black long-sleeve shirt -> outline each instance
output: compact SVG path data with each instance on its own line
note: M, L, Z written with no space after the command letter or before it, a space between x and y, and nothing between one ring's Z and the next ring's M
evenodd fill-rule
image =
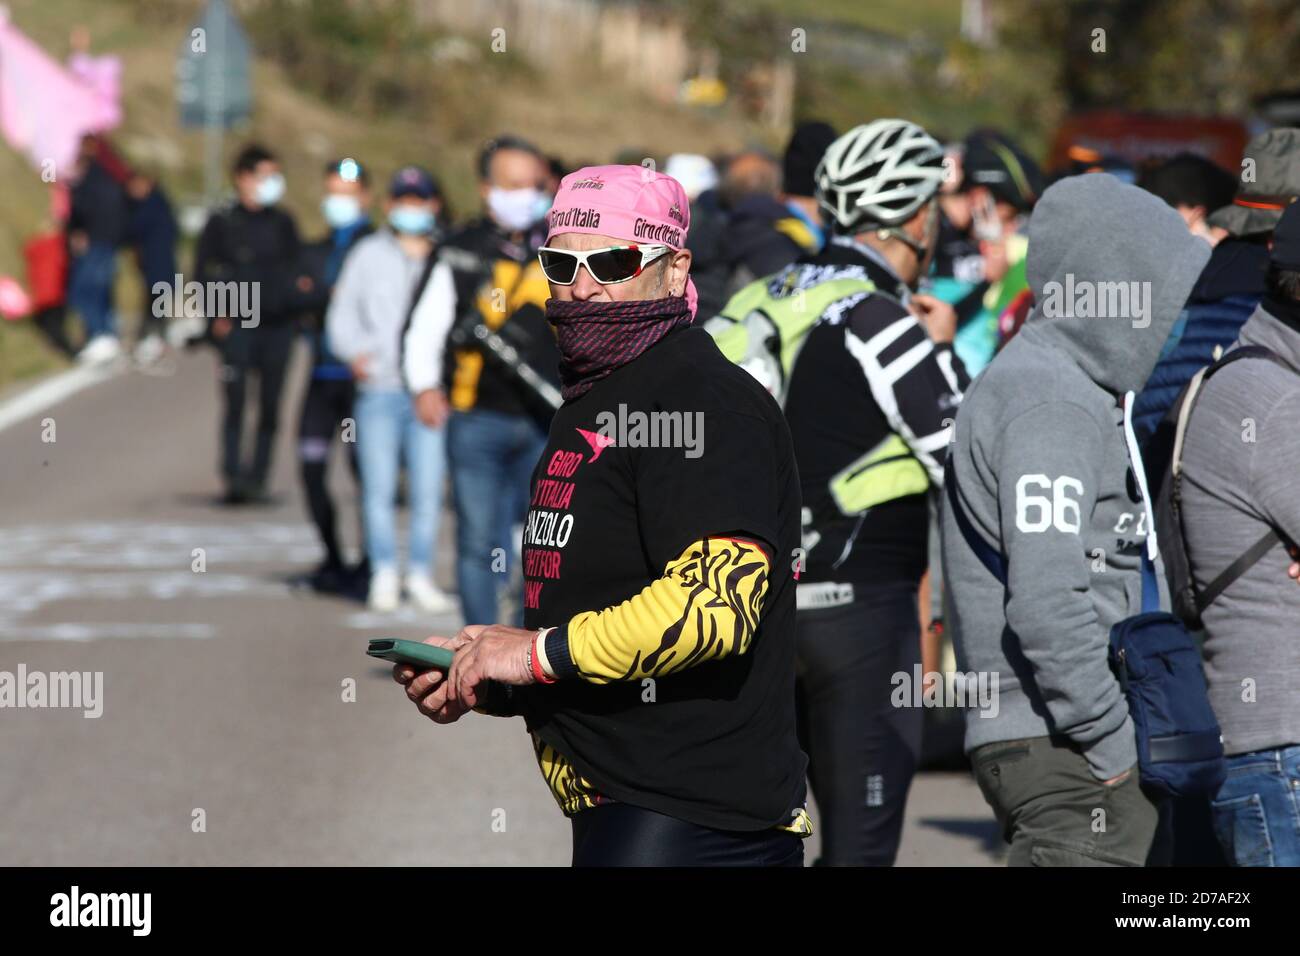
M791 373L785 412L792 432L805 509L804 544L808 551L804 581L916 583L925 570L929 513L925 495L940 484L952 423L969 378L949 344L936 344L902 303L909 294L898 278L857 243L836 237L819 255L790 267L797 272L790 289L843 276L870 279L883 294L864 294L839 303L836 315L825 314L807 336Z
M214 210L200 236L195 255L193 278L200 283L219 282L258 283L259 323L278 324L288 321L295 311L298 300L294 287L299 275L300 242L294 219L278 206L251 210L241 204L232 204ZM209 321L219 316L209 315Z
M440 260L451 268L456 290L456 322L453 333L481 322L507 339L534 370L558 387L559 354L554 335L545 317L545 304L551 292L535 255L540 237L529 236L522 242L513 241L487 219L477 220L449 237L439 250ZM553 410L533 397L528 388L485 356L479 348L459 346L446 350L444 374L452 406L458 410L481 409L533 417L544 427L550 420Z

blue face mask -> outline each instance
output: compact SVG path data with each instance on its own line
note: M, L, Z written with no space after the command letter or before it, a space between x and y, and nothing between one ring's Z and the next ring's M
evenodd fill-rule
M431 232L435 223L435 215L430 209L423 207L403 204L394 206L389 213L388 218L389 225L396 231L404 234L421 235Z
M321 204L321 211L327 223L331 228L338 229L346 228L361 219L363 214L359 200L355 196L336 194L331 194L324 197Z
M272 206L276 204L283 198L285 191L285 178L278 172L265 176L258 180L255 189L255 195L257 202L264 206Z
M544 191L540 191L534 202L533 218L534 222L540 222L546 215L553 205L554 197L550 194Z

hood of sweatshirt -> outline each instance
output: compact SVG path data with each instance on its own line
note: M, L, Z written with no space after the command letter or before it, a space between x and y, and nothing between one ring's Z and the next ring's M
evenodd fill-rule
M1238 340L1238 345L1254 345L1266 347L1283 359L1295 373L1300 373L1300 303L1281 304L1267 297L1242 327Z
M1208 243L1192 235L1177 212L1153 195L1104 173L1067 177L1046 190L1030 218L1026 272L1036 303L1019 336L1063 353L1100 387L1117 396L1143 387L1176 320L1212 251Z

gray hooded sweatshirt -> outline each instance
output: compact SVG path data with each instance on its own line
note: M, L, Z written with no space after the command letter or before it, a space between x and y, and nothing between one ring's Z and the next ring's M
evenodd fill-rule
M1192 574L1202 590L1272 527L1290 541L1300 542L1300 340L1300 328L1269 313L1267 299L1241 329L1237 344L1266 346L1283 359L1286 368L1264 360L1247 360L1228 367L1207 382L1188 425L1183 452L1183 483L1185 526ZM1204 612L1206 673L1211 703L1221 725L1226 753L1230 755L1300 744L1300 588L1285 575L1289 560L1284 544L1280 543L1227 588Z
M985 541L999 548L1008 563L1004 587L970 550L946 502L941 526L943 565L957 660L962 670L997 678L998 707L967 711L966 751L988 743L1052 735L1066 736L1080 747L1096 779L1110 779L1136 763L1134 733L1124 696L1107 663L1110 627L1141 610L1141 560L1150 522L1126 437L1123 398L1144 384L1210 251L1207 243L1190 235L1180 216L1155 196L1102 173L1064 179L1046 191L1029 221L1027 277L1037 304L1022 329L968 390L957 415L950 455L964 512Z

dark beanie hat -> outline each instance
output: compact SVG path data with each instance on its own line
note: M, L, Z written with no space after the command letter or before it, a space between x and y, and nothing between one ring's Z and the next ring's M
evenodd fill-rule
M832 126L822 121L807 121L796 126L784 153L783 168L783 191L788 195L813 196L815 191L815 171L826 150L838 135Z

